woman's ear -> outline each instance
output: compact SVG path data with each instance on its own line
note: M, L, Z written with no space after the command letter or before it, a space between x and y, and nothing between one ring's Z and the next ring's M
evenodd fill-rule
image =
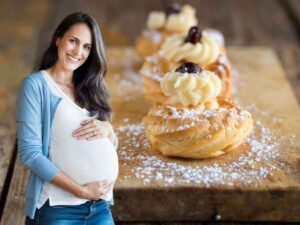
M57 48L60 41L60 38L57 38L56 41L56 46Z

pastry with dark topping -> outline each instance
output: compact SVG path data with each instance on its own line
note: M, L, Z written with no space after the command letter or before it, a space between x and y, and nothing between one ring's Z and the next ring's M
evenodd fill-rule
M143 119L152 148L160 152L165 156L199 159L215 157L226 153L238 147L243 143L245 138L253 129L253 120L250 113L230 100L219 97L222 87L222 83L219 77L212 72L201 68L196 64L188 62L179 66L174 72L170 72L164 75L160 83L165 99L161 105L152 105L148 113Z
M187 32L191 26L197 25L196 11L192 6L188 5L181 5L177 3L173 3L164 11L153 11L149 13L147 21L147 28L137 37L135 47L136 45L136 52L143 57L149 56L155 53L159 50L160 46L165 40L168 37L174 34L182 34Z
M231 66L227 58L224 48L218 43L214 37L205 31L201 32L196 26L190 28L188 32L184 35L174 35L166 39L157 53L151 56L146 58L140 71L143 81L144 97L152 104L159 104L164 101L164 96L160 88L160 84L159 83L163 76L168 72L175 71L182 63L187 62L193 63L198 65L202 68L208 70L217 74L222 82L222 90L219 96L230 98L232 90L232 71Z

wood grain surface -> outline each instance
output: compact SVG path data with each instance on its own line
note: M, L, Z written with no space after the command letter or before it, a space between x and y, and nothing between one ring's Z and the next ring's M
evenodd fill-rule
M253 134L244 146L224 156L208 160L185 160L166 158L151 149L147 142L145 133L140 122L142 118L148 111L148 106L143 98L140 78L136 71L138 60L130 49L110 51L110 61L113 65L108 77L112 94L112 104L115 115L114 123L120 138L119 154L120 158L120 176L116 185L116 204L114 211L117 219L122 221L129 220L212 220L218 215L222 215L222 220L265 221L299 221L300 206L297 202L300 197L300 173L299 169L300 149L299 133L300 115L299 107L291 89L285 78L282 68L274 52L267 48L229 48L229 57L235 69L234 84L234 98L249 110L253 115L256 126ZM175 208L169 204L171 202L181 207ZM150 203L158 206L148 209ZM139 203L141 207L133 207ZM197 172L202 176L197 178Z
M21 78L22 78L31 71L37 49L31 49L37 39L40 26L38 20L33 20L31 16L33 11L38 18L47 11L48 4L45 2L32 1L27 3L23 1L17 1L13 2L18 6L22 13L15 11L15 7L11 2L1 1L1 5L0 24L0 31L1 35L0 42L0 122L0 219L1 216L10 182L12 171L14 165L15 145L16 136L15 113L16 95Z
M147 113L148 105L144 100L141 92L142 86L137 70L140 63L139 59L130 48L115 48L108 51L108 62L111 69L107 77L110 88L113 95L111 101L114 113L114 124L120 139L120 144L118 152L120 163L120 173L115 188L115 205L112 209L116 221L184 221L219 220L230 221L234 220L243 221L299 221L300 199L299 164L299 156L300 142L294 136L298 137L300 120L299 107L290 87L285 79L281 66L273 51L267 48L229 48L229 57L236 71L235 80L236 89L234 98L250 110L256 121L256 128L260 131L255 133L250 142L257 141L264 147L251 148L251 143L240 148L224 156L208 160L185 160L166 158L151 150L148 145L144 145L147 140L143 134L143 130L125 130L129 127L139 125L142 117ZM17 161L5 207L1 225L12 224L13 221L21 224L23 220L22 211L28 173ZM225 168L221 173L226 176L211 181L200 178L187 180L183 175L196 168L201 172L201 168ZM152 157L158 157L152 163L160 163L166 165L163 169L154 165L148 165L142 164ZM170 163L176 171L176 165L181 167L184 173L170 175ZM276 137L276 146L261 140L270 138L272 142ZM219 172L206 170L206 175L213 177ZM235 177L231 176L228 172L235 172ZM157 173L161 173L161 179L157 179ZM13 210L14 214L8 213Z

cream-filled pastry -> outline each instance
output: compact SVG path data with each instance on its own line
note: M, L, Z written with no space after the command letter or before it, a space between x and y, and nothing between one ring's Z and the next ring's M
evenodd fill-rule
M222 47L217 43L216 38L214 38L207 32L200 32L197 27L191 27L187 35L175 35L166 39L159 52L151 56L146 58L140 71L140 72L143 77L144 87L144 95L146 100L153 104L159 104L165 99L159 83L162 78L167 72L174 71L181 63L190 61L191 62L196 63L206 70L213 72L221 79L222 85L222 89L220 95L227 98L231 97L232 81L232 72L230 64L226 56L222 52Z
M197 25L196 11L192 6L188 5L182 6L176 3L175 3L170 6L164 11L154 11L150 12L147 21L147 28L137 37L136 42L136 50L141 56L145 57L153 54L158 51L161 45L165 40L168 37L174 34L182 34L187 32L191 26Z
M198 64L205 68L206 67L216 61L218 56L220 53L220 46L213 37L206 33L199 32L197 27L192 27L190 30L188 35L175 35L167 39L162 46L162 51L168 61L180 62L183 61L190 61Z
M212 72L205 70L201 70L199 66L193 63L185 63L178 68L175 72L170 72L165 75L160 82L161 88L165 96L169 97L168 104L175 105L181 105L185 107L189 106L193 106L202 105L206 102L216 98L220 94L221 90L221 82L217 75Z
M143 118L143 122L146 126L147 134L151 142L152 148L157 150L166 156L201 159L218 156L230 151L244 142L244 138L253 130L253 121L250 113L241 107L229 100L224 98L218 98L218 95L221 90L221 82L217 75L204 69L193 63L183 63L175 72L171 72L165 75L161 81L162 90L166 97L165 102L161 105L153 105L150 109L147 115ZM191 78L187 78L190 74Z

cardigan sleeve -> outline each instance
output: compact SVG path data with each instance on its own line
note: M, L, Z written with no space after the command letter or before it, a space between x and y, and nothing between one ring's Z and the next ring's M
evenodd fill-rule
M17 101L17 113L16 117L17 125L17 131L18 151L20 160L23 165L27 167L36 175L45 181L51 181L56 174L60 170L46 157L48 156L43 155L42 148L43 145L42 140L42 129L43 125L42 120L42 100L40 91L37 85L28 77L23 80L19 93Z

